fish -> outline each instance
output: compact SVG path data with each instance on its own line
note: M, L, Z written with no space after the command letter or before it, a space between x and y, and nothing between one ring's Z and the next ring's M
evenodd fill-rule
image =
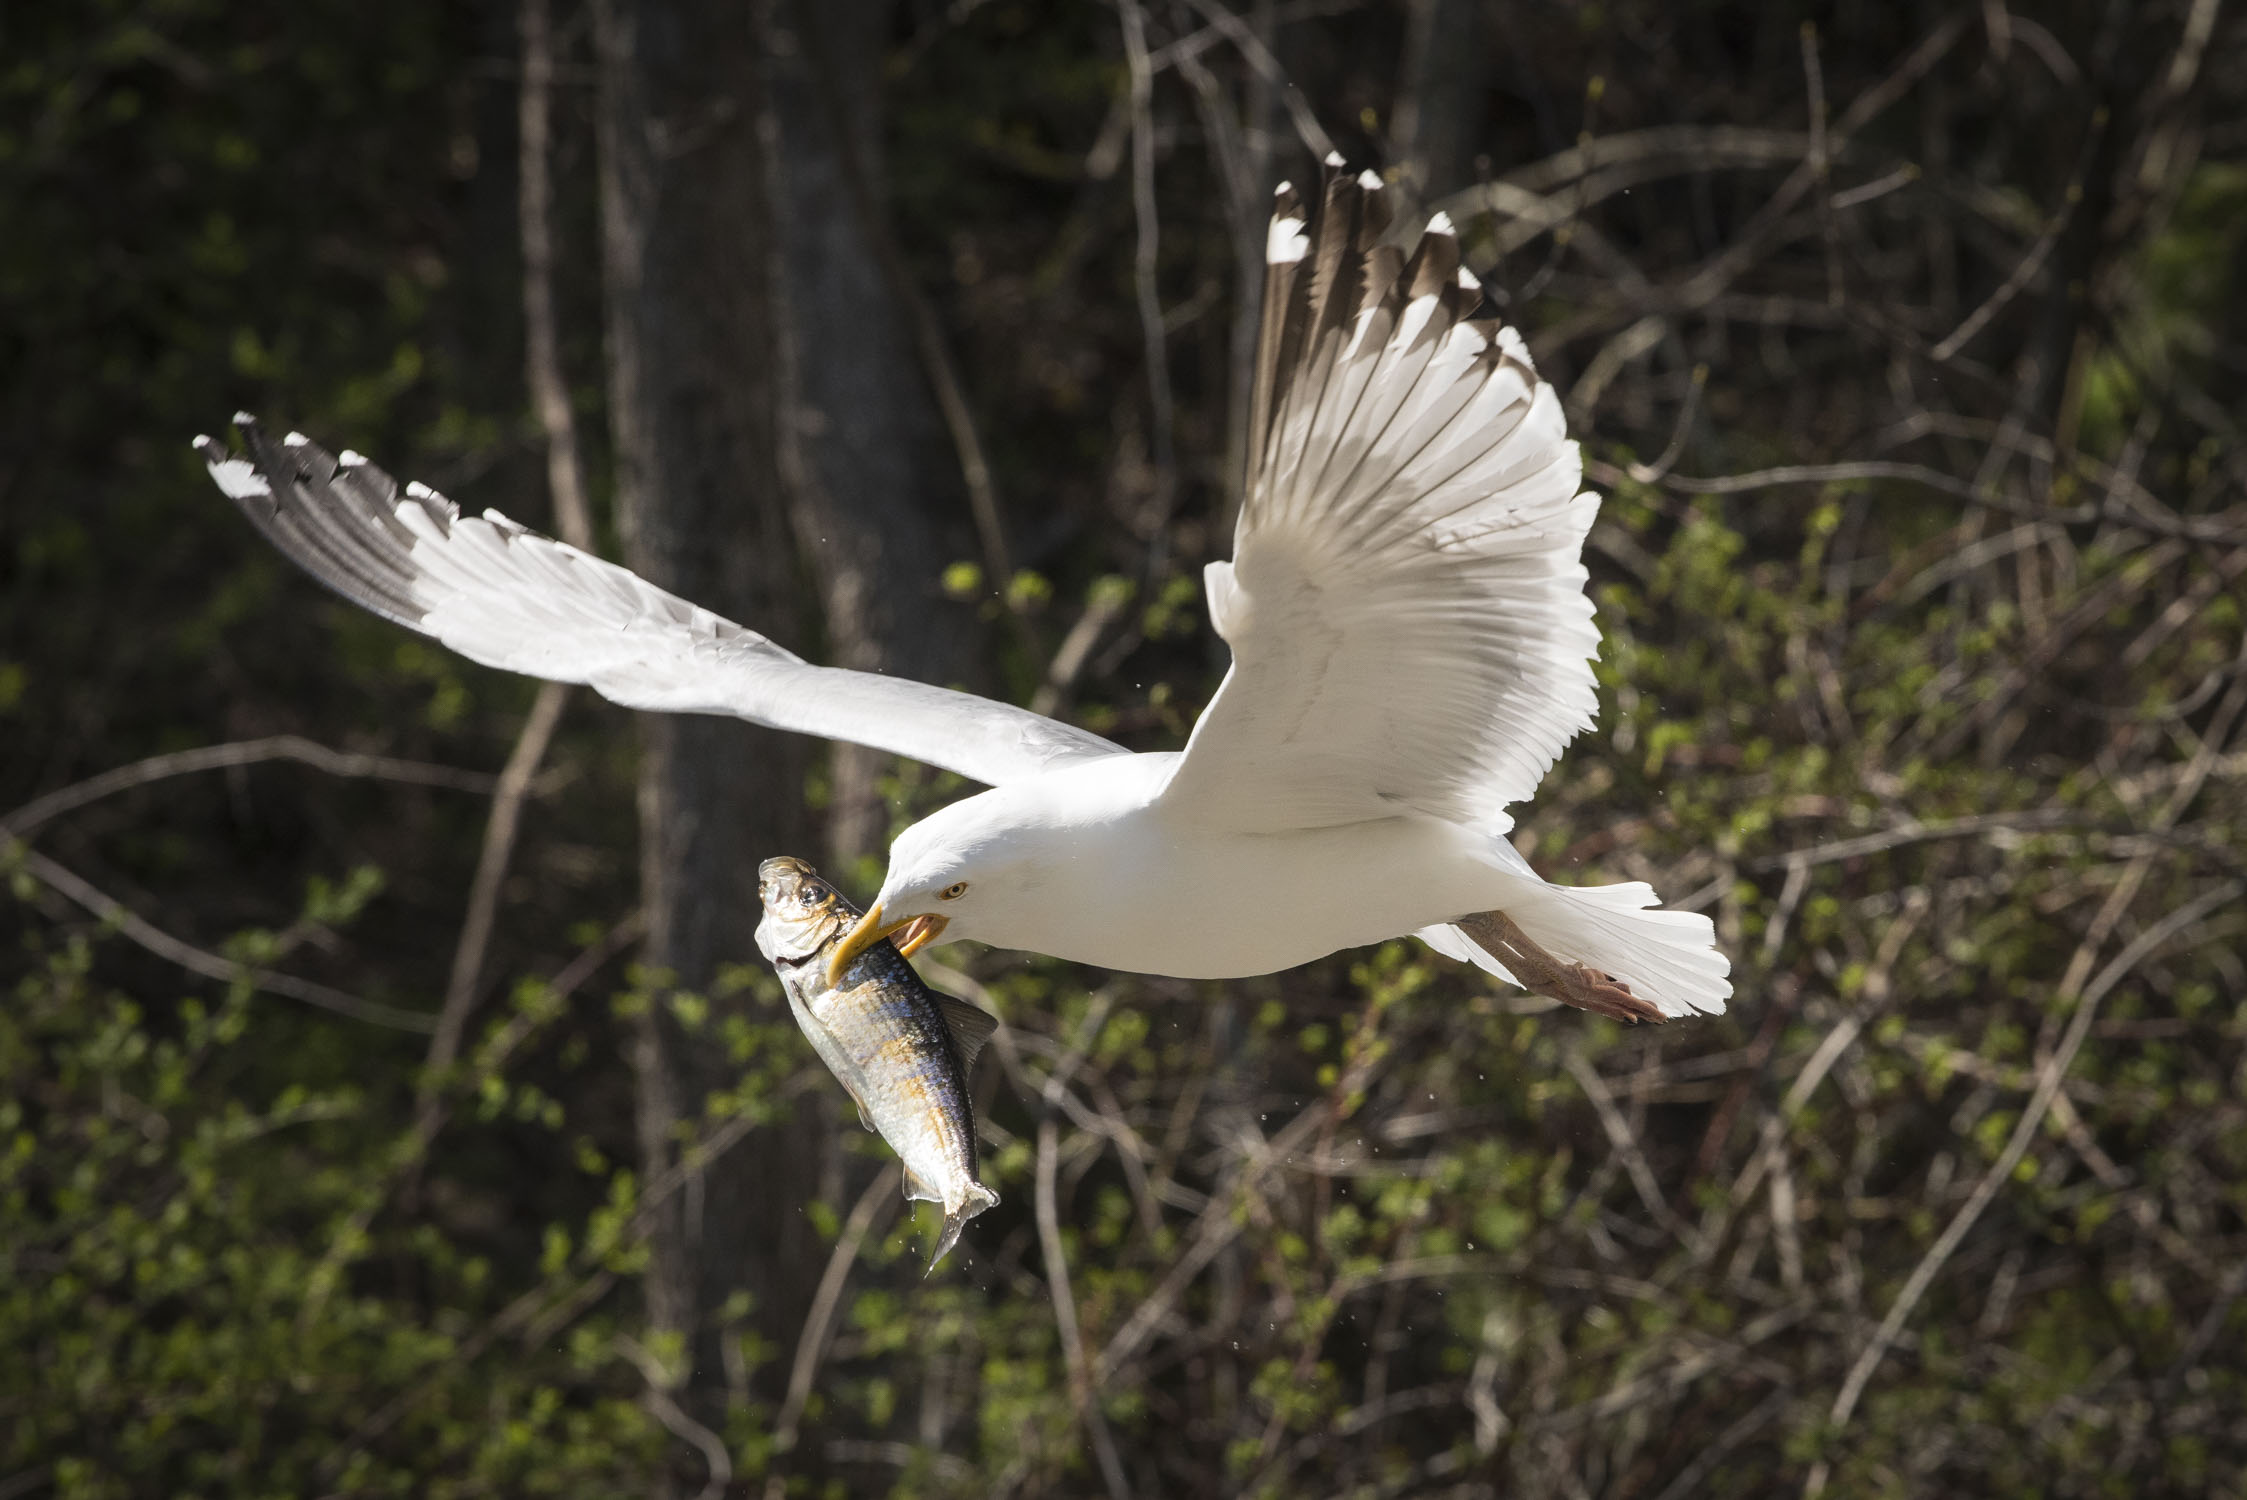
M835 949L863 914L804 860L780 855L758 867L763 914L754 934L759 950L780 976L793 1016L816 1052L856 1103L861 1125L881 1136L902 1161L904 1197L938 1204L945 1218L928 1265L930 1272L956 1244L967 1222L1001 1200L979 1177L976 1128L967 1083L975 1059L998 1025L995 1017L968 1003L930 989L889 940L875 941L831 977L830 960Z

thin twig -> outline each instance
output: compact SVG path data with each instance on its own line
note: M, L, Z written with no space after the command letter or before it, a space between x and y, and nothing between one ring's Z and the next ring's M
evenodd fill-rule
M97 775L31 800L0 819L0 839L22 838L56 817L112 795L176 776L280 760L302 763L334 776L375 779L478 793L491 792L498 780L494 775L440 765L339 751L300 736L280 735L156 755Z
M586 492L583 463L559 349L550 157L551 96L555 67L549 0L521 0L520 19L522 70L518 99L518 228L523 264L527 383L545 442L549 489L558 536L587 553L594 549L592 518Z
M1086 1360L1065 1251L1059 1231L1056 1180L1058 1132L1055 1110L1069 1080L1098 1035L1113 999L1105 990L1097 996L1079 1026L1077 1039L1049 1072L1041 1087L1044 1105L1039 1124L1035 1170L1035 1214L1044 1266L1073 1401L1094 1447L1111 1500L1129 1500L1131 1490L1112 1436L1101 1413Z
M1132 597L1131 589L1125 580L1114 580L1107 586L1096 584L1084 608L1051 657L1045 677L1029 704L1034 712L1050 715L1058 711L1090 662L1093 649L1110 626L1125 613Z
M2087 985L2084 980L2100 948L2134 898L2153 862L2151 852L2133 859L2095 917L2058 987L2058 999L2075 1007L2063 1041L2039 1069L2036 1087L2001 1155L1908 1278L1869 1345L1853 1365L1833 1405L1829 1419L1837 1429L1847 1423L1871 1377L1933 1279L2017 1167L2050 1108L2106 994L2171 937L2217 907L2247 894L2247 881L2233 880L2174 910L2135 940ZM2247 678L2241 678L2219 708L2187 774L2154 819L2155 830L2168 828L2194 799L2220 755L2224 742L2247 703ZM1821 1494L1831 1469L1823 1459L1812 1470L1803 1488L1806 1498Z
M1837 1428L1847 1424L1867 1384L1926 1290L2004 1184L2009 1181L2042 1124L2106 994L2169 939L2220 906L2247 895L2247 882L2232 880L2172 912L2130 944L2073 1001L2075 1009L2063 1041L2039 1072L2036 1088L1999 1157L1904 1284L1870 1343L1853 1365L1831 1409L1829 1420ZM2079 965L2134 895L2139 882L2127 880L2117 886L2078 954ZM1821 1493L1829 1467L1821 1461L1804 1487L1806 1497ZM2069 985L2063 980L2062 998L2069 998ZM2143 860L2132 868L2142 874Z
M900 1164L892 1160L876 1175L859 1197L842 1228L809 1307L798 1339L785 1398L772 1427L775 1451L784 1453L793 1449L798 1437L798 1427L832 1331L834 1313L852 1268L883 1204L895 1202L901 1175Z
M1090 1436L1111 1500L1127 1500L1131 1492L1116 1446L1090 1385L1064 1248L1060 1236L1056 1204L1055 1171L1057 1156L1057 1124L1050 1110L1040 1121L1037 1140L1035 1200L1037 1226L1057 1328L1079 1416Z
M1708 365L1704 362L1694 366L1686 395L1681 405L1671 439L1653 465L1634 463L1626 470L1634 480L1649 484L1660 482L1681 455L1691 432L1693 420L1710 373Z
M1709 303L1761 257L1784 232L1790 212L1819 181L1819 173L1807 157L1723 249L1698 268L1661 292L1666 305L1677 312L1697 309ZM1860 94L1827 133L1826 154L1828 159L1842 151L1851 137L1895 101L1934 66L1964 32L1972 18L1960 11L1939 24L1902 64L1878 84Z
M1828 107L1816 23L1807 20L1800 26L1800 45L1805 76L1809 116L1809 146L1805 161L1816 177L1821 237L1825 256L1828 287L1827 306L1838 309L1844 302L1841 255L1835 199L1832 189L1827 120Z
M413 1123L403 1145L392 1155L392 1171L379 1180L362 1185L360 1203L329 1238L328 1248L308 1279L310 1288L299 1314L299 1327L309 1330L338 1282L347 1259L360 1248L365 1234L401 1179L411 1188L438 1135L450 1117L453 1099L471 1096L484 1079L494 1077L516 1050L547 1022L562 1014L560 1005L606 963L639 939L644 930L644 914L635 910L564 966L546 985L543 1006L522 1009L477 1049L471 1078L455 1081L439 1070L425 1071Z
M2046 506L2012 505L1958 477L1923 465L1884 460L1863 460L1846 462L1782 466L1739 474L1701 478L1669 474L1660 479L1664 487L1691 494L1735 494L1785 484L1842 482L1885 479L1907 481L1995 508L2016 510L2046 521L2077 522L2091 519L2097 512L2087 505L2062 510ZM1587 475L1599 468L1612 475L1621 473L1608 466L1586 463Z
M1679 1240L1696 1260L1703 1258L1704 1248L1698 1235L1676 1215L1662 1195L1648 1163L1606 1085L1580 1048L1571 1047L1564 1056L1564 1064L1592 1103L1613 1151L1623 1161L1625 1169L1650 1216Z
M531 783L550 744L570 694L568 685L543 682L499 778L450 971L445 998L436 1022L420 1088L425 1097L439 1085L443 1073L456 1060L494 928L498 901L520 824L520 814Z
M1658 313L1650 313L1614 335L1602 345L1571 389L1566 402L1570 420L1579 424L1588 423L1603 391L1630 362L1648 353L1660 344L1669 330L1668 320Z
M1237 514L1246 477L1246 458L1253 392L1254 365L1264 274L1265 227L1262 219L1266 156L1255 118L1257 88L1252 86L1247 125L1235 120L1220 81L1197 57L1181 57L1178 70L1192 89L1223 185L1227 224L1235 269L1234 306L1228 341L1228 391L1225 470L1227 518Z
M701 1452L709 1474L697 1500L721 1500L733 1479L733 1464L723 1439L685 1412L672 1394L676 1378L648 1349L621 1333L614 1336L613 1345L639 1370L646 1385L642 1397L649 1410L666 1429Z
M811 27L801 39L824 75L819 93L828 106L828 126L857 218L893 295L905 312L917 354L956 454L990 584L1008 608L1027 638L1036 644L1028 616L1008 586L1017 570L991 465L958 365L936 312L920 288L893 233L872 176L860 152L857 125L843 110L847 92L839 83Z
M1155 190L1155 127L1152 110L1153 73L1149 62L1145 13L1138 0L1117 0L1130 72L1132 123L1133 202L1136 228L1135 285L1149 389L1154 490L1147 520L1150 578L1160 577L1165 570L1170 516L1175 497L1174 416L1167 341L1157 279L1160 228Z
M19 856L26 873L116 928L121 935L148 951L191 972L225 983L244 983L257 990L296 999L346 1017L409 1032L430 1033L437 1023L432 1015L368 1001L321 984L247 966L189 944L161 930L53 860L34 850L21 849Z
M1841 862L1918 843L1979 836L1994 832L2022 833L2098 826L2080 812L2064 807L2041 807L2010 812L1970 815L1935 823L1911 822L1893 829L1849 839L1830 841L1746 861L1743 867L1752 873Z
M605 1269L578 1278L589 1258L582 1245L569 1270L555 1273L514 1299L474 1334L452 1347L442 1366L453 1371L481 1357L499 1339L520 1330L529 1344L544 1344L614 1286L618 1273ZM652 1232L659 1212L677 1192L699 1177L713 1161L739 1143L757 1123L754 1115L735 1115L689 1147L672 1166L646 1184L616 1248L629 1249L643 1243ZM433 1370L427 1378L408 1386L367 1417L322 1459L317 1472L331 1478L368 1444L441 1388ZM565 1276L575 1282L562 1291Z
M1195 1279L1245 1227L1236 1214L1241 1197L1254 1191L1262 1179L1299 1151L1341 1114L1351 1097L1363 1090L1386 1052L1368 1047L1350 1065L1324 1100L1301 1111L1290 1123L1243 1163L1228 1191L1213 1194L1194 1224L1190 1239L1176 1256L1163 1280L1119 1328L1091 1365L1094 1388L1104 1387L1145 1344Z
M2051 216L2039 237L2017 263L2004 282L1955 329L1930 351L1931 359L1945 364L1970 342L2040 271L2046 258L2064 230L2082 196L2080 180L2068 184L2063 208Z
M588 553L594 545L581 456L560 358L553 276L554 250L549 153L550 97L555 65L548 0L522 0L519 18L523 64L519 92L518 230L524 266L525 372L545 442L550 497L561 539ZM425 1107L456 1057L495 929L498 902L518 836L526 792L549 748L571 693L567 684L543 682L502 771L487 822L442 1005L419 1089Z
M1234 13L1215 0L1189 0L1190 4L1237 47L1254 72L1277 92L1304 146L1321 161L1334 152L1336 148L1297 87L1287 77L1284 69L1265 42Z
M1692 1460L1661 1490L1654 1500L1683 1500L1735 1449L1758 1432L1787 1405L1793 1394L1789 1388L1782 1386L1774 1389L1745 1414L1710 1441L1702 1444Z

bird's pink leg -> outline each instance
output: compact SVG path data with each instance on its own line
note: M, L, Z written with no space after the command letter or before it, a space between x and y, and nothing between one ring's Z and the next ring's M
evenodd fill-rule
M1632 994L1626 983L1580 964L1560 960L1527 937L1520 927L1501 910L1458 918L1455 924L1517 978L1524 988L1571 1006L1619 1020L1660 1022L1667 1019L1658 1007Z

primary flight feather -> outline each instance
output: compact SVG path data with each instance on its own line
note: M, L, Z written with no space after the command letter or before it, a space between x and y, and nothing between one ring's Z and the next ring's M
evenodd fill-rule
M1659 910L1646 884L1564 888L1541 880L1507 840L1508 806L1529 796L1571 738L1594 721L1597 643L1580 550L1597 509L1557 403L1515 332L1491 317L1441 215L1406 253L1388 241L1387 197L1376 178L1329 170L1316 217L1283 185L1272 221L1247 478L1232 556L1205 573L1212 622L1235 660L1182 752L1137 753L1027 710L908 680L811 665L760 635L491 511L469 518L441 496L292 434L277 443L239 416L246 456L196 440L218 484L283 552L349 599L489 665L579 684L640 710L726 714L918 758L990 785L900 834L880 894L837 954L842 965L884 934L908 953L943 934L1139 972L1214 978L1267 972L1410 932L1450 956L1573 1005L1630 1020L1721 1010L1731 987L1707 917Z

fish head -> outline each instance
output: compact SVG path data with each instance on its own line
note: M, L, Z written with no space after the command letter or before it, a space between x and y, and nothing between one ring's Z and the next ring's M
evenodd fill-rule
M766 860L759 866L759 892L764 911L755 933L757 945L768 961L780 965L800 964L851 930L858 918L857 910L807 862L787 855Z

